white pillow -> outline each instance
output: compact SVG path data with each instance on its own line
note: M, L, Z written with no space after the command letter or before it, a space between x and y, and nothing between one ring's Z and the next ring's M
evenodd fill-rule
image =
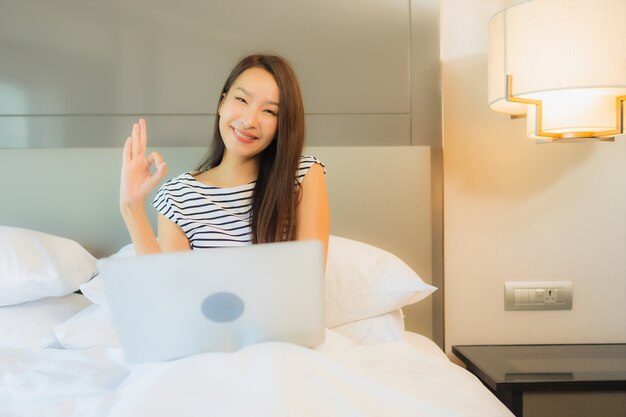
M329 329L344 324L382 315L396 310L404 306L418 302L434 292L436 288L427 284L407 265L393 254L376 247L342 237L330 236L325 279L325 303L326 325ZM80 286L82 292L94 303L108 305L101 279L99 276ZM134 252L129 244L112 256L132 256Z
M96 259L75 241L65 238L31 230L4 226L0 226L0 306L13 305L52 296L62 296L76 291L80 285L94 276L96 272Z
M109 257L129 257L136 256L136 251L135 253L134 245L131 243L124 246L116 252Z
M426 284L412 269L396 256L382 249L360 242L336 236L330 236L325 279L326 325L331 328L339 325L385 314L407 305L415 303L425 298L437 289L433 286Z
M93 304L108 305L108 301L106 297L104 286L100 274L89 281L79 286L81 291ZM118 251L110 256L111 258L118 257L131 257L136 255L133 244L127 244Z
M116 347L120 346L118 337L113 325L110 310L107 306L94 304L86 308L66 321L54 327L54 333L61 346L67 349L84 349L96 346Z
M370 345L382 343L403 341L405 329L403 312L400 308L393 311L377 316L348 323L334 327L330 329L344 336L349 338L357 344L366 345Z
M100 305L108 305L108 300L105 291L103 282L101 277L99 274L88 282L81 285L79 288L83 295L89 299L92 303Z
M53 327L67 320L84 308L91 304L84 296L72 293L61 297L49 297L17 305L0 307L0 347L7 348L44 348L55 345L57 341L53 332Z

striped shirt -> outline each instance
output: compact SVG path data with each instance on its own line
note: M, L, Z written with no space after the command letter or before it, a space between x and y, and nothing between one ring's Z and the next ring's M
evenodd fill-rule
M242 246L251 244L251 220L252 196L256 181L235 187L223 188L203 184L194 178L191 173L187 172L166 182L160 189L152 203L158 212L181 227L188 239L192 249L205 249L221 247ZM318 159L312 156L301 156L296 178L300 184L310 167L317 163L324 167Z

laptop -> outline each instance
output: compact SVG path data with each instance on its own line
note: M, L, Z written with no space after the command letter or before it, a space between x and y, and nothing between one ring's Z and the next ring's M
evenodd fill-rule
M231 352L252 344L271 341L287 342L309 347L319 346L324 340L324 292L323 247L320 241L293 241L289 242L258 244L240 247L178 252L127 257L104 258L98 261L98 267L109 299L112 316L127 362L165 361L205 352Z

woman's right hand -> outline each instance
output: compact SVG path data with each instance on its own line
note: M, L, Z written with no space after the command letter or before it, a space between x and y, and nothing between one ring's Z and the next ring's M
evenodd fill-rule
M132 135L128 137L124 145L120 189L120 208L133 206L139 204L143 206L146 198L149 194L160 182L166 174L167 169L164 161L159 153L155 151L146 156L147 140L147 134L146 123L144 119L140 119L138 123L134 123L132 130ZM151 174L150 169L153 163L156 168L155 172Z

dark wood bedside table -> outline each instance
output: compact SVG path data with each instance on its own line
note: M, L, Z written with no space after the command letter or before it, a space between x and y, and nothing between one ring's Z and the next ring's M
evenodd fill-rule
M468 370L475 375L518 417L523 417L523 393L530 391L626 391L626 344L561 344L559 345L460 345L452 346L452 352L466 365Z

